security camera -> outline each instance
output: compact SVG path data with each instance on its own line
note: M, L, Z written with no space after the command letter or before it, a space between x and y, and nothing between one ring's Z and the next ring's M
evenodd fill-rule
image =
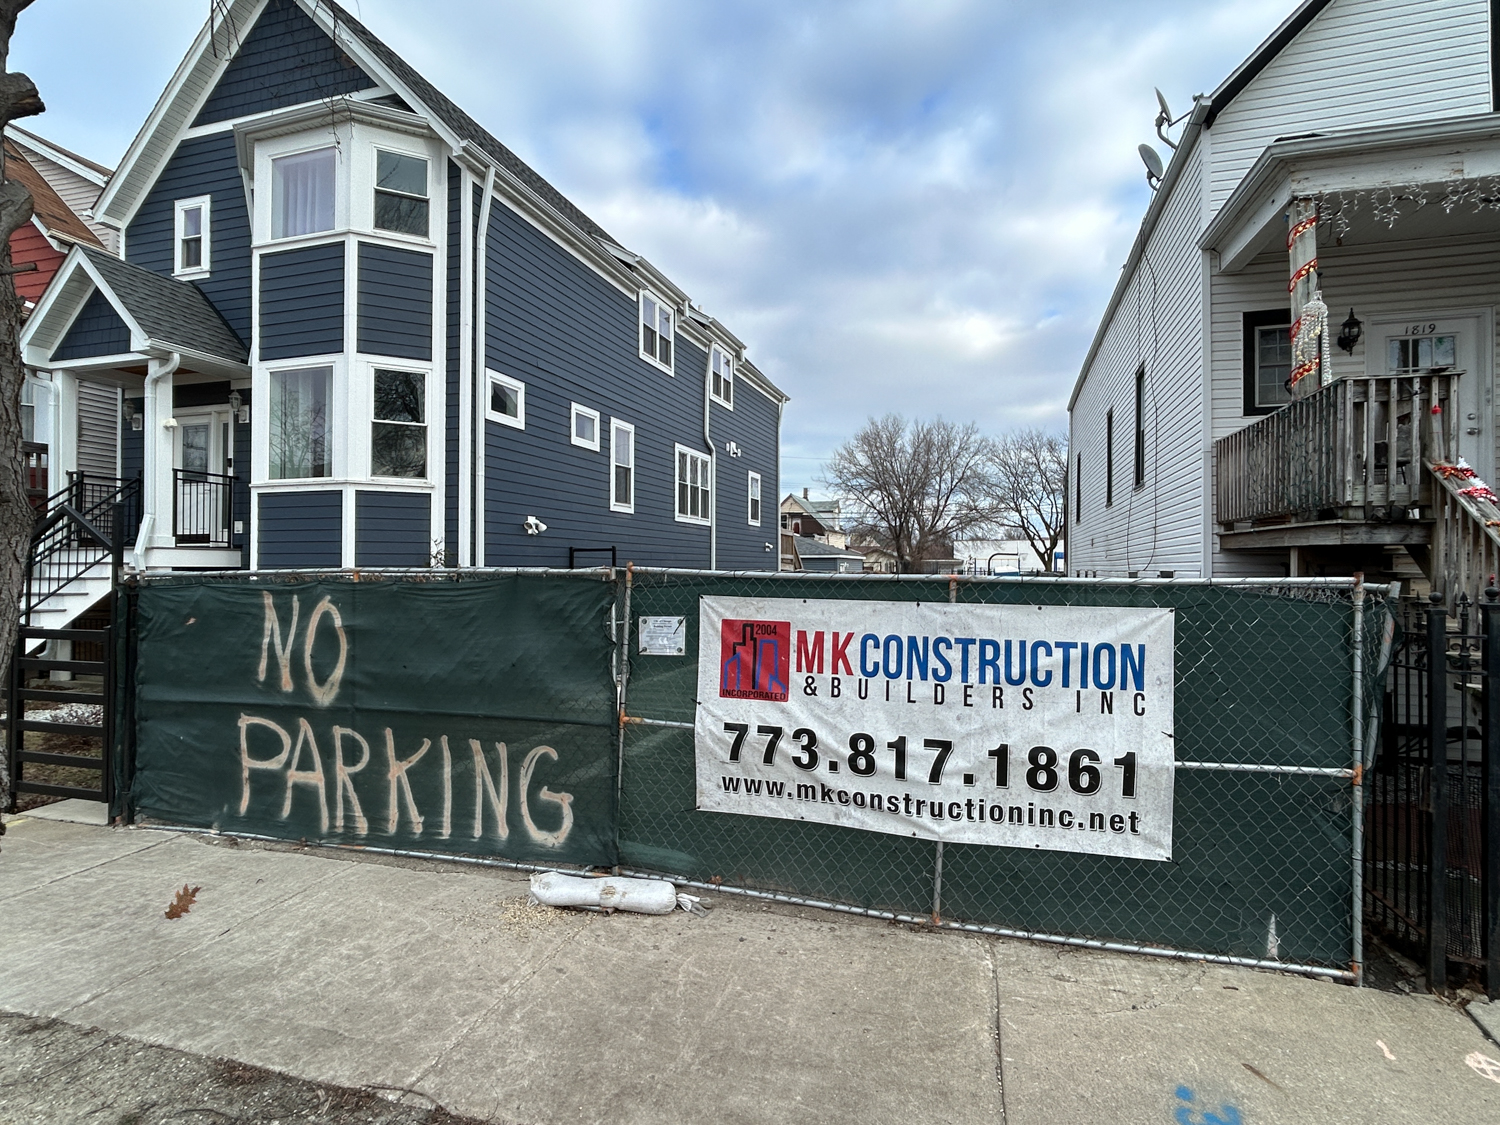
M547 530L547 525L541 521L534 515L528 515L523 524L526 533L533 536L541 534Z

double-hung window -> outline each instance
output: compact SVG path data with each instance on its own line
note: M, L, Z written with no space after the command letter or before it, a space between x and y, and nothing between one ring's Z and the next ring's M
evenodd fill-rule
M398 153L377 150L374 201L374 227L379 230L390 231L427 238L429 231L428 162L424 159Z
M1292 345L1289 313L1285 308L1242 313L1244 385L1244 415L1261 415L1270 413L1292 400L1287 384L1292 369Z
M748 472L748 523L753 526L761 526L761 475L755 472Z
M319 478L332 476L331 404L333 368L324 366L280 370L270 372L269 476L273 479Z
M733 372L732 361L725 351L716 345L711 348L711 397L726 407L733 408Z
M488 393L487 416L492 421L519 429L525 429L525 385L518 380L494 371L488 371Z
M336 149L330 147L272 159L272 238L288 238L333 230L335 223Z
M425 374L377 368L374 372L374 393L371 444L371 475L376 477L425 478L427 471L427 428L425 414Z
M176 201L174 205L175 248L173 273L178 276L204 276L210 271L210 212L211 198L207 195Z
M611 419L611 455L610 510L621 512L634 512L635 429L633 425L616 419Z
M710 459L707 455L678 444L675 448L676 458L676 517L678 521L701 523L708 523L710 519Z
M673 323L673 309L652 295L643 291L640 298L640 350L643 357L672 372Z

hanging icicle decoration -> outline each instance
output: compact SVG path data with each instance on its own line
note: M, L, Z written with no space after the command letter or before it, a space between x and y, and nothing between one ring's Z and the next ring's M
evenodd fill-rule
M1315 290L1303 309L1295 329L1290 383L1294 386L1316 371L1318 375L1315 385L1324 386L1330 382L1330 373L1324 358L1330 354L1328 310L1319 290Z

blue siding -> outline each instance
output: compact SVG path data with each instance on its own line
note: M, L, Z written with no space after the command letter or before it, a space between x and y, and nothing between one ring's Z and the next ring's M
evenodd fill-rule
M447 164L448 181L446 311L445 510L444 515L445 548L454 562L458 562L457 556L459 508L458 504L460 419L461 286L462 178L459 167L450 160Z
M426 567L431 565L431 496L424 493L399 493L358 490L356 494L356 565L362 567Z
M709 561L708 527L674 521L674 442L704 450L702 421L705 354L679 337L674 377L638 358L637 300L613 287L498 200L492 205L488 245L486 363L527 384L525 431L486 422L486 562L492 565L567 565L568 547L617 546L620 558L641 564L704 567ZM636 498L634 514L610 512L609 424L611 415L636 426ZM602 447L598 453L570 444L569 407L573 401L601 412ZM542 536L526 536L521 523L532 513L549 526Z
M307 491L303 492L262 494L259 498L258 528L258 565L262 568L336 568L341 566L342 520L342 494L336 491Z
M193 124L201 125L369 89L376 85L292 0L270 0L262 15L243 38L233 58Z
M433 294L433 258L432 254L360 242L358 276L358 352L423 360L432 359Z
M345 245L339 242L262 255L260 261L259 320L259 353L262 361L342 352L344 348L344 303Z
M779 559L779 411L776 403L736 376L732 411L716 403L712 405L711 434L718 451L717 463L720 477L716 493L718 525L717 560L720 569L775 569ZM753 470L761 475L761 521L759 527L748 524L748 474ZM738 458L728 456L725 444L733 440L743 452ZM770 551L765 550L765 543L773 544Z
M242 341L249 341L251 332L251 266L249 217L233 134L229 132L182 140L126 230L125 245L127 261L168 277L173 271L174 200L208 194L212 196L210 219L210 252L211 276L195 282Z
M57 361L119 354L130 352L130 330L102 292L97 288L86 301L68 331L53 352L51 358Z

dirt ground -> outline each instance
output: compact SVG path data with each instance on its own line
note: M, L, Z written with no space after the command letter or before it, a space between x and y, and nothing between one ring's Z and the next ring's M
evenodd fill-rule
M304 1081L238 1062L203 1057L53 1020L0 1013L0 1125L35 1125L85 1121L106 1125L213 1125L314 1122L333 1125L481 1125L475 1119L457 1116L431 1104L395 1104L403 1092L358 1090ZM420 1102L408 1094L406 1102Z

